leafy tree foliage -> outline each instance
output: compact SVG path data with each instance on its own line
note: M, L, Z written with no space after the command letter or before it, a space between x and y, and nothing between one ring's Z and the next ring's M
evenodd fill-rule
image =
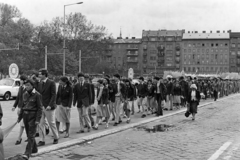
M46 46L48 53L63 53L63 44L65 38L66 46L66 74L74 75L78 72L79 56L80 49L82 53L82 72L95 73L100 71L96 66L102 64L101 60L106 50L109 43L111 43L111 39L105 39L103 38L112 36L107 33L107 29L103 26L94 25L91 21L88 21L86 17L80 13L71 13L66 15L65 26L63 17L54 17L51 22L44 21L39 25L34 25L27 19L21 16L20 12L16 7L5 4L0 4L0 72L6 74L8 73L8 68L11 63L16 63L20 69L20 73L29 73L32 71L36 71L41 68L44 68L45 52ZM59 54L48 55L48 69L51 74L56 75L62 75L63 56ZM9 48L16 48L19 43L19 50L5 50ZM102 72L109 69L101 67Z

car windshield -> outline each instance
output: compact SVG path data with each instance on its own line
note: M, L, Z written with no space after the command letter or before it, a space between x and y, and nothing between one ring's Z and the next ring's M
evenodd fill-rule
M0 80L0 85L11 86L13 85L14 81L15 80L9 79L4 79Z

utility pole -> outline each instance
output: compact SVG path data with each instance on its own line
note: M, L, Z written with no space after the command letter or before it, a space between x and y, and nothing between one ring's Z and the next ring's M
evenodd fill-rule
M79 50L79 72L81 72L81 50Z
M47 71L47 46L45 46L45 68Z

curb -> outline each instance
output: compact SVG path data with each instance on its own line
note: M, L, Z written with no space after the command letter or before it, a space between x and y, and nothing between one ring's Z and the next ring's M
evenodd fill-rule
M167 114L160 117L155 117L151 118L138 122L122 126L121 127L103 131L98 133L93 134L79 138L71 140L55 145L54 145L39 149L37 154L32 154L32 157L34 157L50 152L57 150L63 149L71 146L88 142L88 141L103 137L109 135L123 131L127 130L128 129L136 127L144 124L162 119L185 112L186 110L184 107L182 110L176 111L177 112ZM240 94L235 94L233 95L219 99L218 100L218 101L209 102L198 106L198 108L202 108L211 104L225 100L239 95ZM10 157L6 158L7 159L12 157Z

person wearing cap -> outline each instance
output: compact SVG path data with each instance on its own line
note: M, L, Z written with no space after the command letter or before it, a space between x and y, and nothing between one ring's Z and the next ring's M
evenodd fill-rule
M172 76L168 75L170 76L167 76L167 86L166 84L167 92L167 102L169 106L169 109L172 110L173 108L173 88L174 88L172 80ZM166 110L168 110L167 107Z
M37 125L39 124L42 117L43 110L43 106L41 96L34 88L34 81L31 79L27 79L25 82L26 91L23 94L23 105L17 120L18 124L23 118L24 126L25 126L26 132L28 139L28 143L26 147L25 154L24 152L23 158L28 159L31 155L33 153L37 153L38 151L37 145L35 139L36 129L37 131Z
M12 111L16 111L14 110L18 107L17 113L19 116L22 106L23 108L23 94L26 90L25 91L24 81L27 80L27 76L25 75L21 75L20 78L20 86L18 92L18 94L15 101L13 106ZM15 144L16 145L22 144L21 143L22 139L22 135L24 131L24 124L22 120L20 124L20 129L18 138Z
M122 89L123 85L122 82L120 80L120 75L118 74L116 74L112 77L114 77L116 84L116 91L117 91L115 95L115 102L114 107L116 115L115 120L114 126L116 126L122 122L120 115L121 113L121 105L122 97L124 96L123 93L124 95L123 91L123 87Z
M187 113L188 111L191 115L192 113L192 120L195 120L195 116L197 112L197 108L200 102L201 96L200 97L200 93L197 89L197 88L196 84L192 84L190 87L190 91L188 95L188 104L189 104L187 109Z
M139 104L141 108L142 106L142 112L143 112L141 117L144 118L146 117L146 107L143 103L143 102L146 97L148 92L147 89L147 85L144 81L144 78L142 77L139 78L139 83L137 87L137 89L139 100Z
M91 89L90 84L85 81L85 77L83 73L79 72L81 73L78 73L78 82L74 87L73 91L74 95L73 106L75 107L77 103L77 109L79 114L80 130L76 133L84 133L84 121L86 126L87 124L88 132L90 132L91 128L92 128L91 123L88 112L89 110L90 102L92 94L91 93Z
M41 140L39 141L38 146L44 146L45 144L46 129L45 126L45 118L46 118L50 127L54 137L53 144L58 144L59 135L58 132L55 120L55 110L57 106L56 103L56 85L54 81L49 79L48 76L48 71L45 69L40 69L39 72L39 77L41 80L40 84L39 85L39 90L42 97L42 102L44 107L42 117L40 123L40 129L41 131L39 132Z

